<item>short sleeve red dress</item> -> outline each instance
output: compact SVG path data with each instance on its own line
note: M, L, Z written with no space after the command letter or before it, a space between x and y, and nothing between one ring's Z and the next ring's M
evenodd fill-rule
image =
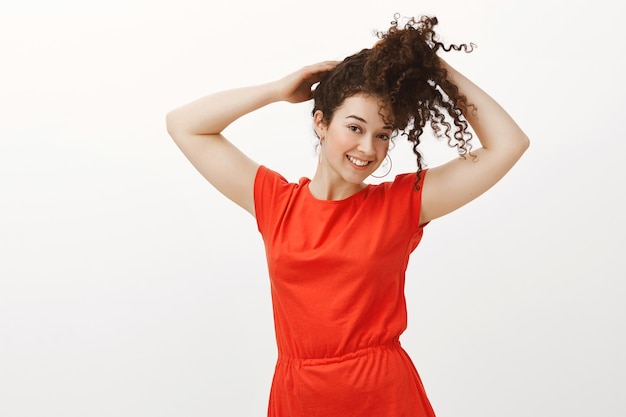
M407 316L404 292L405 273L410 255L421 239L423 230L419 223L421 192L414 189L415 174L398 175L394 181L368 186L347 199L336 201L315 199L308 189L309 179L303 178L297 183L290 183L277 173L261 165L256 175L254 193L257 224L264 241L270 279L278 355L269 401L268 417L433 417L434 413L414 365L399 343L399 337L406 327Z

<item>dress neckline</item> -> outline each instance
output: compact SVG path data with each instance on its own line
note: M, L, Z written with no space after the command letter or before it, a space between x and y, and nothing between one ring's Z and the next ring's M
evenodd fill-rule
M306 177L302 177L299 182L300 187L302 187L307 198L307 200L311 201L317 204L335 205L349 202L361 196L366 194L373 186L372 184L368 184L360 190L345 198L336 200L319 199L314 196L310 190L309 185L312 180Z

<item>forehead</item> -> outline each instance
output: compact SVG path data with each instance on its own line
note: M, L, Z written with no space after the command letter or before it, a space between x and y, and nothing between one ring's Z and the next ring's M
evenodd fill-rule
M342 119L351 116L357 116L363 119L370 124L381 124L386 125L392 120L390 108L377 96L362 94L356 94L345 99L341 106L337 108L335 115Z

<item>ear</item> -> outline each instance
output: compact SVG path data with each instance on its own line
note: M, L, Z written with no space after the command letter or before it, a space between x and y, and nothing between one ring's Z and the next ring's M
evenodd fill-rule
M313 116L313 119L314 129L319 139L322 140L324 138L327 126L324 120L323 112L320 110L316 110Z

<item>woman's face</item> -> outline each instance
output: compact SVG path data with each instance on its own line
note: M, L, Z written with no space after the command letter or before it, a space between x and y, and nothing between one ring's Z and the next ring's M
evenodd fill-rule
M386 157L393 129L389 122L391 118L388 112L380 106L380 102L377 97L361 94L357 94L346 99L341 106L337 108L330 123L326 125L323 121L322 113L318 110L314 117L315 127L321 143L320 154L320 168L330 175L331 180L341 181L360 186L366 178L376 170Z

